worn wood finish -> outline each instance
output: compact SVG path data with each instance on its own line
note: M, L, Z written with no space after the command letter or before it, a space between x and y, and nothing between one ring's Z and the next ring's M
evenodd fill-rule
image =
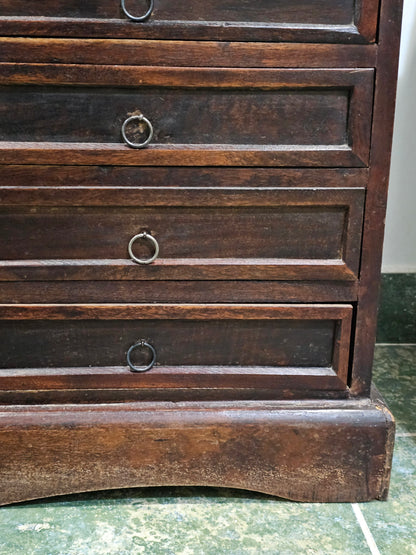
M64 406L68 404L124 403L129 402L167 402L171 403L186 402L227 401L250 401L291 400L305 401L312 399L309 390L311 384L317 386L316 376L296 380L293 376L285 375L284 380L291 383L290 388L275 389L270 387L270 378L266 387L261 387L257 384L253 387L249 387L240 380L234 380L232 387L214 387L213 383L209 388L205 387L193 388L179 386L171 388L167 387L111 389L94 388L90 389L66 389L6 390L0 390L0 404L9 406L16 405L38 405L51 404ZM328 379L323 373L318 378L321 384L329 388L322 387L313 390L313 399L319 401L350 399L349 390L344 388L338 389L333 388L335 381L333 375Z
M87 389L161 389L188 388L190 400L194 389L270 388L278 398L281 390L306 389L312 397L314 391L346 389L352 309L351 305L145 305L0 305L0 337L1 353L0 390ZM157 364L147 372L138 374L130 373L125 353L139 340L145 340L156 349ZM133 356L133 363L140 367L148 363L148 352L139 350Z
M348 318L342 321L347 330L338 330L341 320L267 320L161 321L141 320L139 311L137 321L47 321L1 322L0 335L4 346L1 352L0 390L80 389L173 388L269 388L274 390L273 396L279 397L279 390L294 387L307 389L313 397L313 390L332 389L346 389L349 344L340 344L343 357L340 361L338 351L334 352L334 342L341 339L349 341ZM147 372L137 375L129 370L126 359L127 350L139 340L144 339L154 347L157 353L157 364ZM149 351L138 349L132 356L135 365L142 367L149 363Z
M205 90L170 89L155 87L132 89L44 87L27 86L23 87L0 87L0 109L2 116L0 141L122 143L120 131L124 120L131 115L143 114L150 118L155 130L153 144L163 144L288 145L341 145L347 143L347 123L349 98L348 89L255 91L251 90ZM132 124L127 130L129 139L135 142L142 142L146 138L147 128L140 134L137 125Z
M348 145L324 146L306 146L291 145L280 147L263 146L255 147L239 147L224 145L215 146L195 145L190 146L172 145L153 145L140 151L134 150L120 144L69 143L0 142L0 164L37 164L123 165L136 166L204 166L257 167L290 166L319 167L342 166L363 167L367 164L352 151Z
M287 281L281 280L268 281L263 279L256 281L252 280L226 281L200 281L127 280L87 281L62 280L56 281L2 281L0 289L0 303L26 304L40 298L47 303L102 303L109 302L134 303L155 302L170 303L174 302L207 303L228 302L239 303L248 301L271 303L278 299L282 302L318 303L331 302L353 302L357 300L358 281Z
M0 8L0 34L7 35L93 37L101 37L182 39L263 41L330 42L373 42L376 34L379 0L282 0L272 3L268 0L258 0L255 4L233 0L226 3L216 0L197 0L173 3L169 0L156 0L154 10L148 21L133 23L122 13L119 0L96 0L87 3L77 0L31 2L27 0L4 0ZM148 4L143 1L127 0L126 7L134 14L140 15L147 11Z
M207 485L249 488L302 501L362 501L387 496L394 431L393 419L377 395L370 396L372 358L397 63L401 0L261 0L257 3L212 0L178 3L156 0L154 15L139 25L121 18L118 1L47 0L42 3L5 0L0 8L0 34L5 35L0 61L0 184L1 218L13 240L0 243L7 259L0 263L1 340L0 401L0 503L86 490L149 485ZM120 242L141 224L161 241L161 257L148 268L140 268L120 252ZM141 111L155 124L155 141L143 151L134 151L120 142L120 126L129 113ZM126 367L126 349L140 337L154 343L161 358L146 374L134 375ZM35 12L48 6L49 18Z
M182 319L204 319L208 320L229 319L272 319L309 319L313 320L347 318L351 310L350 305L321 304L293 304L289 305L269 304L243 304L239 305L225 304L210 304L206 305L196 304L133 304L106 304L96 305L72 304L68 305L56 304L38 303L36 304L18 305L6 304L0 305L0 319L9 320L63 320L67 319L100 320L112 319L121 320L142 318L157 319L167 318L171 320Z
M119 66L64 63L60 64L29 64L18 61L18 63L0 63L0 85L48 85L130 87L138 90L144 87L159 87L191 89L205 88L226 89L242 89L247 88L258 90L296 89L301 88L359 89L367 92L367 103L359 108L363 111L371 106L372 84L375 72L369 68L342 69L336 68L303 69L295 68L286 69L264 68L233 68L165 67L121 65Z
M299 501L354 502L386 497L393 449L394 425L390 414L380 399L374 396L371 401L355 401L300 402L176 403L126 403L99 405L1 407L0 504L75 492L125 487L175 485L202 485L246 488Z
M0 281L10 281L23 280L27 281L64 280L76 281L107 280L176 280L245 280L249 279L316 280L355 280L354 276L342 260L305 259L301 261L294 259L268 259L251 261L243 259L209 259L205 261L200 259L184 258L159 260L147 266L123 259L78 260L64 259L16 261L3 261L0 276Z
M177 194L185 201L183 188L203 189L202 195L218 195L221 189L270 188L366 188L369 172L367 168L360 169L342 168L318 169L278 168L229 168L157 167L153 168L112 166L67 166L11 165L1 167L0 178L0 204L27 205L52 205L56 203L53 199L58 198L60 203L76 206L79 198L83 199L88 198L90 203L95 204L94 198L101 200L114 194L115 188L119 198L135 203L142 203L146 196L143 188L149 187L153 189L152 195L155 199L157 187L163 188L163 195L167 194L164 188L177 188L181 190ZM85 191L84 188L94 188L94 192ZM231 199L234 191L226 191ZM108 186L112 191L106 192ZM226 197L221 193L220 198ZM103 187L103 191L98 190Z
M353 280L358 271L362 216L363 189L238 190L228 193L224 191L185 190L177 191L146 188L141 196L137 188L131 203L122 203L116 188L100 207L99 190L79 191L78 204L85 201L87 206L59 207L60 190L54 191L54 207L5 207L0 210L0 235L13 239L0 245L0 258L4 261L0 270L0 279L38 279L47 275L52 279L221 279L340 279ZM151 265L141 265L131 262L127 248L130 238L144 231L150 233L158 242L161 254ZM154 248L149 241L136 241L133 251L140 259L149 259L153 254ZM91 196L96 206L88 206Z
M355 395L368 395L370 388L377 320L377 313L381 267L385 216L394 115L402 7L402 1L386 1L382 3L379 44L380 48L379 68L377 75L374 104L373 135L371 154L371 172L368 186L367 207L363 231L362 260L358 313L354 347L354 356L352 372L352 387Z
M151 19L158 20L191 21L195 20L210 21L219 21L248 23L255 22L280 22L284 23L293 22L308 24L347 25L353 18L355 0L280 0L272 5L266 0L260 0L254 5L231 0L225 4L219 0L192 0L188 2L179 1L174 5L168 0L157 0ZM31 2L27 0L3 0L0 12L1 16L40 17L50 17L108 19L126 18L118 1L114 0L94 0L86 3L81 0L43 0L41 4ZM135 0L127 0L126 5L127 9L138 16L148 8L145 1Z
M57 155L61 163L71 162L138 165L293 165L292 158L299 165L366 165L368 158L373 71L302 70L227 70L163 69L122 67L116 73L128 70L138 76L140 85L123 83L123 88L106 87L105 74L100 76L101 87L75 87L76 79L70 87L0 86L1 141L0 146L0 163L37 163L54 163ZM143 114L150 119L155 130L151 145L146 149L138 151L125 146L121 137L121 127L127 116ZM130 141L142 143L148 130L133 125L127 130ZM94 75L84 72L84 66L78 66L80 84L94 84ZM109 84L114 80L113 68L109 67ZM218 71L221 75L220 86L215 75ZM62 73L64 83L69 76Z
M302 68L357 68L374 67L377 54L377 45L343 45L284 43L260 43L196 41L84 39L16 38L3 37L1 43L0 62L12 62L19 60L30 63L65 63L69 58L73 64L90 64L107 65L113 63L118 65L206 67L239 67Z
M345 181L333 181L336 188L332 188L332 181L325 183L325 172L319 172L318 176L311 175L313 182L320 186L309 186L307 179L307 172L301 174L302 180L297 179L296 171L292 181L290 172L285 176L270 174L258 175L252 170L244 177L244 172L217 174L208 171L206 175L206 188L197 178L194 171L188 174L181 169L176 178L174 172L163 170L154 176L152 171L144 173L140 183L141 170L149 170L149 168L131 168L133 180L136 176L135 185L129 186L114 182L112 187L104 184L106 173L102 170L103 180L89 187L86 180L79 187L70 179L66 185L55 182L54 186L39 182L37 186L19 185L8 179L8 185L3 187L0 179L0 198L3 210L24 210L24 206L31 207L35 213L37 207L43 207L47 210L60 207L128 207L133 210L145 207L172 207L191 208L202 207L233 208L280 207L330 207L334 209L348 207L348 218L359 220L365 193L365 188L354 186L344 188L348 183L348 174L345 175ZM162 183L163 177L172 175L174 179L191 178L187 187L183 181ZM363 174L350 180L351 185L358 185ZM243 178L247 176L247 187L239 186L233 182L237 177L239 185L244 185ZM330 176L337 179L344 179L343 172ZM110 167L107 177L111 180L114 167ZM53 175L47 175L46 180L53 180ZM2 170L6 174L10 167L6 166ZM269 180L271 187L264 186ZM201 181L205 171L201 170ZM42 175L45 168L40 166ZM64 173L69 170L63 166ZM357 230L361 226L358 221Z

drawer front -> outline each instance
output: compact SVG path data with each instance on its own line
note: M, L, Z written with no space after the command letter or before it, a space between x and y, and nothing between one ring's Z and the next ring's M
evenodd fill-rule
M367 166L368 160L373 80L373 70L195 70L136 68L121 67L116 75L97 75L92 71L77 76L84 86L38 85L0 85L0 163L56 163L154 165L306 166ZM123 85L123 76L128 80L135 76L144 86L104 86L114 78ZM102 82L102 86L86 86L88 80L92 85L97 77Z
M279 394L281 389L306 390L310 394L319 390L345 391L348 377L348 360L352 307L348 305L75 305L64 306L49 305L0 306L1 363L0 390L129 389L156 390L163 388L171 390L212 388L218 390L230 388L241 389L272 389L271 396Z
M38 2L27 0L3 0L0 7L0 33L5 34L17 34L20 23L20 34L59 36L141 37L146 38L237 40L345 42L372 42L375 40L379 0L259 0L252 2L237 0L222 1L218 0L195 0L174 2L167 0L94 0L87 2L80 0L45 0Z
M130 206L122 205L123 191L113 190L113 196L108 198L108 190L91 189L78 192L77 203L94 198L95 206L12 206L0 208L0 234L10 240L0 243L0 279L6 280L154 280L197 280L302 279L353 280L357 279L361 238L364 189L289 189L232 191L210 190L146 190L135 189ZM57 188L52 191L55 204L64 191Z

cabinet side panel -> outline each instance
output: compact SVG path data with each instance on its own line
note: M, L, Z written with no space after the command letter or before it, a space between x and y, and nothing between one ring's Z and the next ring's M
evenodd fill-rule
M362 257L353 364L351 390L356 395L368 395L370 390L371 377L376 331L376 322L382 254L382 244L384 232L384 224L394 118L394 109L396 94L396 81L400 40L400 31L402 8L402 0L382 0L381 7L378 63L376 77L371 151L370 156L370 175L368 187L363 235Z

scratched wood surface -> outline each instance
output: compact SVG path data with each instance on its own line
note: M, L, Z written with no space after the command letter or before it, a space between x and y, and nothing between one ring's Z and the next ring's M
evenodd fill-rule
M152 485L208 485L249 488L302 501L361 501L387 497L394 433L392 415L370 388L399 41L401 0L286 0L250 2L209 0L175 3L157 0L148 20L134 24L122 13L118 0L38 2L5 0L0 7L0 84L0 189L2 234L0 272L0 353L0 440L0 503L95 489ZM155 135L148 148L138 151L123 145L119 128L128 115L141 112L154 123ZM144 229L160 242L160 258L144 269L126 257L127 238ZM150 371L135 375L128 369L126 350L141 338L155 346L158 361ZM136 349L133 360L139 365L149 362L149 351ZM127 0L130 11L146 9L146 0ZM140 139L147 129L128 129L129 136Z
M393 448L394 426L391 415L380 398L375 395L371 401L324 401L286 402L170 403L118 403L103 405L68 405L64 410L58 406L2 407L0 437L0 504L76 492L129 487L177 485L197 485L231 487L256 490L298 501L319 502L355 502L386 498L387 494Z

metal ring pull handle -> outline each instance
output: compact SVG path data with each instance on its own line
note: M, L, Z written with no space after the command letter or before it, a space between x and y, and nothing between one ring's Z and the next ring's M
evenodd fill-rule
M128 247L128 252L130 256L133 261L139 264L150 264L158 257L159 253L159 245L156 239L150 234L146 232L142 232L131 238ZM154 249L154 253L152 257L148 259L140 259L135 256L132 250L134 242L139 239L143 239L148 240L153 244Z
M153 12L154 6L154 0L148 0L149 6L148 10L147 11L144 15L140 16L135 16L130 13L127 9L125 5L125 0L121 0L121 7L125 15L130 19L134 21L139 22L146 20L151 14Z
M139 340L138 342L130 347L127 352L127 362L129 367L132 372L145 372L151 369L154 365L156 361L157 356L156 351L152 345L148 343L144 340ZM137 348L141 348L145 347L150 350L151 354L152 354L152 358L150 362L147 366L143 367L138 367L134 365L131 361L131 355L133 351Z
M149 144L153 137L153 127L151 123L147 118L142 115L135 115L126 119L123 124L121 131L122 137L125 143L132 148L140 149L145 147ZM133 121L144 122L148 128L148 136L146 140L141 143L135 143L131 141L127 138L126 131L127 126Z

